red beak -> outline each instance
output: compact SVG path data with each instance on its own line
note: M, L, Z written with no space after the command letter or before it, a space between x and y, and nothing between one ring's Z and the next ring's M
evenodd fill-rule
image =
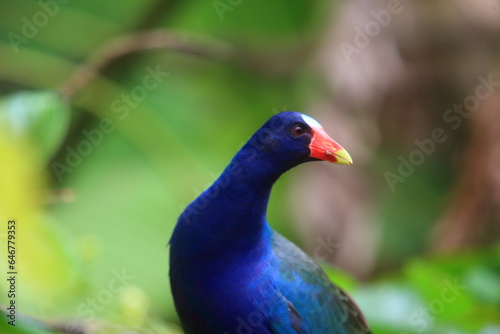
M351 158L348 152L328 135L322 127L312 127L313 131L313 136L311 142L309 146L311 152L310 157L316 158L322 160L327 161L338 164L350 165L353 163Z

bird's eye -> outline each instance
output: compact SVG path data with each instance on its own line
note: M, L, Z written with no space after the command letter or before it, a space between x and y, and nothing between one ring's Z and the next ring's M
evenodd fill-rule
M304 128L301 126L298 125L293 128L293 134L296 136L300 136L304 134L305 132Z

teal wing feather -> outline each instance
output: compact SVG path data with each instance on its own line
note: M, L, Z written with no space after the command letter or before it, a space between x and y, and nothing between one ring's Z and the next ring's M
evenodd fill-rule
M359 308L344 291L332 283L318 264L300 249L282 236L275 232L272 239L272 247L275 258L273 265L280 279L280 291L289 304L290 316L296 325L296 333L327 334L367 334L371 332Z

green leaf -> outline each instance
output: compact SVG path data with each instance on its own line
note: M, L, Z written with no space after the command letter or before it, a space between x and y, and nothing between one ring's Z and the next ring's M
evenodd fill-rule
M41 163L45 163L51 158L63 141L67 132L70 119L70 110L68 105L62 100L58 94L52 91L36 91L32 92L23 92L10 95L0 102L0 126L9 129L11 133L16 139L21 141L28 140L36 150Z

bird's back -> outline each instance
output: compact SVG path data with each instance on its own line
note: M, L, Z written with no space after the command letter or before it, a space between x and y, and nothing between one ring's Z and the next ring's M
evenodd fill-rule
M328 333L334 334L339 333L353 334L370 332L362 315L358 308L346 293L336 286L332 284L320 266L299 248L279 234L274 231L271 242L274 259L270 262L281 293L290 303L290 312L294 314L295 320L300 326L307 329L302 332L297 330L297 333L323 334ZM289 333L276 331L275 334Z
M193 334L223 333L286 334L347 334L370 333L361 313L352 300L339 288L332 284L319 265L295 245L268 227L269 233L265 239L269 249L259 260L248 258L230 266L220 265L213 262L196 266L198 273L204 273L195 282L185 277L171 276L173 292L176 297L176 307L183 322L186 333ZM186 269L192 266L188 263L184 263Z

